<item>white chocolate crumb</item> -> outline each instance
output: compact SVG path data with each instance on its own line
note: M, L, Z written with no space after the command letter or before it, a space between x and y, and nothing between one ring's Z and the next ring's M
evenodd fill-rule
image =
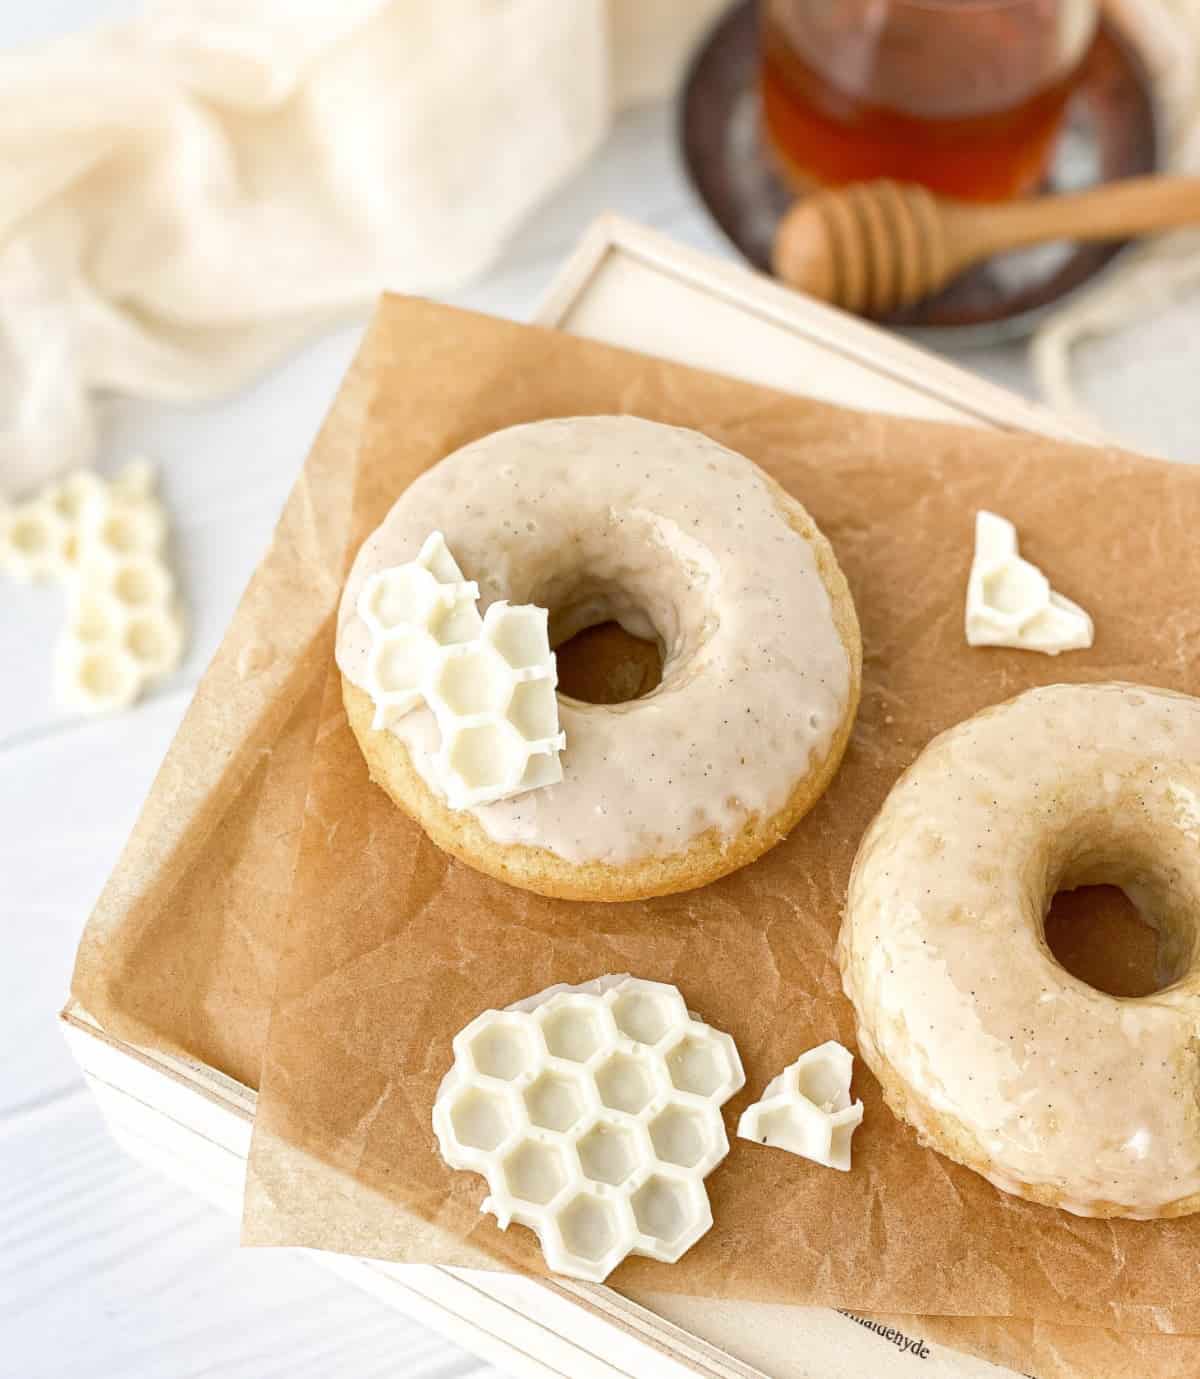
M737 1130L738 1137L784 1150L843 1172L851 1168L851 1139L863 1116L863 1102L849 1099L853 1055L837 1041L829 1041L803 1054L768 1084L761 1098L742 1113Z
M35 497L0 510L0 569L23 581L54 579L66 586L67 617L55 651L55 696L66 706L89 714L111 711L130 706L148 686L178 666L185 643L182 613L165 555L167 525L165 512L154 491L154 469L146 460L134 460L108 482L89 470L81 470L53 483Z
M1045 573L1019 555L1016 528L1007 519L982 509L976 516L974 556L968 580L965 619L966 640L970 646L1002 646L1053 654L1092 646L1094 635L1093 621L1086 611L1052 589Z

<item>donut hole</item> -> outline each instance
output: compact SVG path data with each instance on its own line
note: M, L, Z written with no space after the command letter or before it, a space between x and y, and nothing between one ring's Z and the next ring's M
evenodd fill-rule
M1130 998L1146 997L1172 986L1195 970L1200 954L1200 873L1196 869L1194 834L1169 826L1173 783L1163 784L1156 768L1145 772L1104 768L1093 778L1086 770L1070 791L1056 795L1052 805L1061 813L1058 827L1044 837L1036 875L1028 874L1031 892L1044 898L1040 914L1044 942L1057 963L1076 979L1108 995Z
M662 681L662 655L657 642L633 636L615 621L607 621L582 630L556 647L560 693L583 702L604 705L623 703L641 698L656 688Z
M559 693L584 703L608 705L630 702L650 694L663 680L664 640L652 617L631 597L618 589L592 589L586 592L576 589L571 597L550 604L550 636L557 660Z
M1183 972L1163 971L1159 930L1139 912L1130 897L1116 885L1086 885L1058 891L1053 897L1045 921L1045 940L1055 959L1068 973L1096 990L1118 997L1139 997L1153 994L1174 982Z

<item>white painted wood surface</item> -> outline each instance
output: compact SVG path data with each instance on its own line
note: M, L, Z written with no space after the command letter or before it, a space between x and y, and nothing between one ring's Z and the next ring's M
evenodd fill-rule
M171 683L134 711L102 722L79 722L55 710L48 697L50 650L62 609L59 591L0 585L0 1085L0 1379L37 1379L86 1374L89 1379L157 1379L220 1374L225 1379L494 1375L495 1371L296 1254L237 1251L235 1222L125 1158L109 1140L55 1027L81 925L128 831L197 680L263 547L280 506L357 342L358 323L316 342L250 390L218 405L182 411L121 401L110 406L103 467L142 452L162 461L164 493L175 522L177 565L193 619L190 655ZM489 276L453 300L515 318L527 318L559 261L594 214L614 208L698 247L724 252L721 240L694 202L677 164L670 111L652 110L628 117L597 161L536 217ZM39 41L89 22L133 12L134 0L39 0L39 4L0 6L0 49ZM1008 348L960 357L998 381L1022 388L1026 378L1019 350Z

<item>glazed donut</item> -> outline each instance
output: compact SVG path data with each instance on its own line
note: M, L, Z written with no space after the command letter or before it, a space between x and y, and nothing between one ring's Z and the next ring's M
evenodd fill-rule
M804 509L749 460L692 431L633 418L600 416L543 421L496 432L449 455L410 485L357 555L341 602L337 650L347 716L375 780L444 849L485 873L549 896L614 901L668 893L703 885L750 862L782 838L816 801L836 771L852 726L860 689L861 645L853 601L832 550ZM365 688L369 635L357 612L359 591L375 572L412 560L431 531L440 531L467 579L478 582L480 611L499 600L548 608L555 645L589 626L613 619L634 635L659 640L662 681L641 699L596 705L558 695L559 722L566 735L562 781L490 803L452 810L433 782L439 729L429 708L417 707L386 729L372 727L373 704Z
M856 1011L860 1051L880 1081L889 1105L933 1148L977 1171L1006 1192L1088 1216L1169 1217L1200 1209L1200 699L1162 690L1116 683L1036 688L950 729L931 743L893 789L861 844L851 876L839 951L844 988ZM1141 998L1113 998L1061 969L1045 942L1044 919L1055 891L1098 882L1120 886L1158 930L1161 990Z

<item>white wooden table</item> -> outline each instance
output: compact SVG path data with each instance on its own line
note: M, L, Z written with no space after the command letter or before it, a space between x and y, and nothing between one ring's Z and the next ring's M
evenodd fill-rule
M497 1372L306 1261L299 1253L237 1251L236 1223L130 1162L111 1144L55 1029L79 931L238 597L358 339L358 324L316 342L249 391L223 404L183 412L123 401L111 405L103 466L142 452L161 460L166 499L175 521L179 572L193 618L190 655L168 685L132 712L99 722L75 721L55 709L48 695L51 644L62 609L59 591L0 586L0 1081L0 1379L38 1379L86 1373L89 1379L163 1379L210 1374L249 1379L390 1375L489 1375ZM601 210L614 208L700 247L722 252L722 242L696 205L678 167L669 111L651 109L626 118L601 156L521 233L493 273L453 300L484 310L523 319L584 226ZM133 12L134 0L40 0L39 6L3 6L0 48L37 41L96 19ZM960 357L1001 383L1028 388L1021 350L1011 347Z

